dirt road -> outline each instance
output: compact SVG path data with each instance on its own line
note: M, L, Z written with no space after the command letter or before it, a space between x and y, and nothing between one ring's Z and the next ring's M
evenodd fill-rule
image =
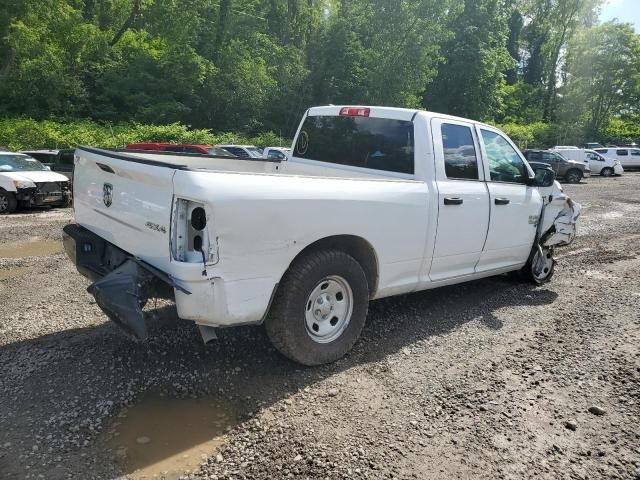
M70 210L30 212L0 218L0 478L180 478L480 478L618 478L640 479L640 173L629 173L620 178L596 178L564 189L585 207L576 242L558 253L557 274L549 285L536 288L501 277L373 302L363 338L348 357L328 367L304 369L282 358L272 349L261 327L223 331L219 343L205 348L192 324L177 320L172 305L158 305L148 312L153 335L145 344L131 341L106 320L85 290L89 282L78 275L59 247L61 227L73 217Z

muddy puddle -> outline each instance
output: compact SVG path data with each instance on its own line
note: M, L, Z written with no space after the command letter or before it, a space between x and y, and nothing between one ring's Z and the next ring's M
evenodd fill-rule
M36 237L24 242L0 245L0 258L21 258L35 256L47 256L62 251L63 247L61 241L57 241L45 239L41 239Z
M0 280L3 280L17 277L30 271L32 269L28 267L16 267L14 268L4 268L0 269Z
M108 444L113 450L128 478L139 479L156 479L175 480L188 471L197 470L206 457L212 455L222 443L222 436L229 427L237 423L237 414L230 406L212 398L196 399L177 399L155 396L144 399L116 416L109 432Z

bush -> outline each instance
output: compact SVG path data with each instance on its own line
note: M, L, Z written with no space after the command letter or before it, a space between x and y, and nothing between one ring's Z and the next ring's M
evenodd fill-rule
M223 144L227 143L246 144L253 144L260 147L280 145L280 138L274 132L265 132L253 138L239 133L215 133L206 129L191 129L187 126L177 123L165 125L131 124L101 124L88 120L79 120L67 122L37 121L27 118L0 118L0 145L5 146L12 150L74 148L81 145L88 145L103 148L123 148L128 144L148 141L193 144ZM288 139L283 139L283 144L287 145L291 143Z

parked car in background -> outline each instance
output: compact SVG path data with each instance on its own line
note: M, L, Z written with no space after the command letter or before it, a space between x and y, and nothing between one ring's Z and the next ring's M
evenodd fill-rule
M605 157L593 150L587 149L582 149L575 147L565 147L562 146L552 149L567 159L585 163L589 165L592 174L598 174L602 176L606 176L621 175L624 171L620 162L611 158Z
M52 170L60 173L72 180L73 178L74 164L74 155L75 149L61 149L59 150L24 150L20 152L28 155L33 158L34 158Z
M630 148L613 147L609 148L601 148L595 149L596 152L606 157L619 161L624 169L631 168L640 168L640 149L636 148Z
M291 154L291 149L282 147L266 147L263 151L263 158L274 161L283 161L289 158Z
M584 178L588 178L591 174L590 166L582 161L579 162L567 159L557 152L544 150L526 150L522 153L529 162L537 162L546 164L550 166L558 178L562 178L568 183L578 183Z
M221 148L223 148L237 157L243 159L263 159L263 150L255 146L251 145L220 145Z
M138 150L149 151L166 152L186 154L205 155L220 157L227 157L231 158L235 156L223 148L217 146L194 144L178 144L155 142L149 142L147 143L142 143L128 144L126 148L128 150Z
M593 149L600 148L604 148L604 146L602 144L593 142L589 142L589 143L584 144L584 148L587 149ZM558 148L557 146L556 148Z
M71 203L71 188L69 178L59 173L52 171L46 166L34 158L22 153L0 152L0 214L12 213L19 206L23 207L38 206L51 206L66 207Z
M274 346L287 357L309 366L335 361L352 348L365 323L369 300L449 285L518 270L536 285L549 281L554 272L553 248L572 242L580 207L564 194L548 167L533 171L510 138L494 127L463 118L403 108L327 106L309 109L303 116L289 161L212 159L207 168L183 169L186 159L179 156L144 161L152 155L105 151L88 147L80 148L76 177L75 223L64 226L63 244L78 271L93 281L88 290L108 317L129 332L143 339L148 333L143 307L149 297L175 299L178 317L198 323L205 343L212 340L216 327L265 323L266 331ZM95 187L104 186L104 195L94 194Z

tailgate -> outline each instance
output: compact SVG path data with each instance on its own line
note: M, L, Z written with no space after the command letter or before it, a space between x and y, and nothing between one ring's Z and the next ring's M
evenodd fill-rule
M173 189L172 179L174 172L182 166L151 161L129 154L104 151L85 147L76 149L76 162L74 178L74 196L75 218L77 223L131 254L161 269L166 269L170 261L170 224L172 207Z

